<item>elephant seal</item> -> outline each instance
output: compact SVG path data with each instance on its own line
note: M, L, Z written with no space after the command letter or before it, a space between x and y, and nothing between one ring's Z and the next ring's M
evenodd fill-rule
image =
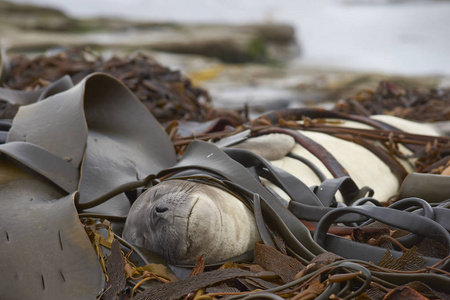
M219 188L210 185L175 179L164 181L149 189L136 200L130 211L124 227L123 238L136 245L152 251L160 255L168 262L181 265L194 263L198 255L204 254L205 263L212 263L225 260L252 250L255 242L260 239L252 213L242 202L233 195Z
M130 210L123 233L124 238L134 244L146 248L163 256L167 262L174 264L193 264L198 256L203 254L207 263L220 262L242 254L253 249L254 242L260 239L253 215L247 207L233 195L223 190L203 183L175 179L164 181L151 188L139 197ZM382 160L369 150L357 144L322 133L302 131L302 134L322 145L335 157L353 179L358 187L369 186L375 190L375 198L383 202L399 190L399 183L396 177ZM309 186L319 185L322 181L307 165L296 159L285 155L289 152L304 157L314 163L319 168L326 178L334 177L323 163L312 153L289 137L281 133L251 138L233 147L250 150L269 160L274 165L292 174ZM436 136L442 134L434 127L387 116L375 117L406 131ZM264 183L286 200L290 198L280 189L269 182ZM414 170L411 162L405 159L401 161L407 173ZM368 125L346 122L340 125L371 129ZM406 149L401 148L402 152L408 154ZM335 197L339 201L339 194Z

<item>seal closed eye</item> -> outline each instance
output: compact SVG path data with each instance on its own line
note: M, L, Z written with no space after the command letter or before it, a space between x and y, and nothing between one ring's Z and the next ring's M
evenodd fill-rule
M205 184L183 180L166 180L143 193L135 202L131 208L126 221L123 233L123 238L136 245L152 251L164 257L167 262L174 264L191 264L195 262L197 256L203 254L206 263L218 262L239 255L253 249L254 243L260 239L252 213L242 202L233 195L221 189Z

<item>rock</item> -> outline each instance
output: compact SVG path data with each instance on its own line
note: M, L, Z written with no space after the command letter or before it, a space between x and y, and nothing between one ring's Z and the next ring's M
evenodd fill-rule
M218 58L224 62L233 63L284 61L293 58L299 53L299 49L295 36L295 31L292 26L285 24L264 24L242 25L211 25L184 25L176 40L166 42L162 41L154 44L148 48L156 50L175 53L188 54L193 54Z

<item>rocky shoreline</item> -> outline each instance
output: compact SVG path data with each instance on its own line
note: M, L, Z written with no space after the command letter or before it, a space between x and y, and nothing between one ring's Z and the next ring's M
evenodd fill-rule
M31 56L62 48L87 47L92 51L107 58L115 55L124 56L134 52L142 52L174 70L179 70L190 78L194 84L208 90L214 105L218 108L243 109L246 104L251 114L255 116L268 110L306 106L330 106L337 101L351 95L362 89L375 89L382 79L408 85L429 88L450 86L450 77L442 75L418 76L397 75L323 68L308 65L293 59L301 52L301 41L297 41L294 28L287 24L248 24L236 25L214 24L185 24L146 22L106 18L75 19L55 9L0 1L0 27L1 45L11 56L19 53Z
M126 51L149 50L183 54L190 54L216 58L228 63L265 62L284 61L298 55L299 49L295 36L295 31L293 27L287 24L251 24L235 25L213 24L187 24L144 22L120 19L104 18L74 19L55 9L4 2L0 2L0 31L3 46L14 52L40 51L55 47L89 47L97 49L110 49Z

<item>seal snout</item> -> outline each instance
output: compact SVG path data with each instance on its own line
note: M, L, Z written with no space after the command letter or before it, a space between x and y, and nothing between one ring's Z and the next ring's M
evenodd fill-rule
M159 222L163 222L172 221L173 211L172 208L171 210L168 204L161 201L157 201L151 208L151 212L150 213L153 226L154 225L158 224Z

